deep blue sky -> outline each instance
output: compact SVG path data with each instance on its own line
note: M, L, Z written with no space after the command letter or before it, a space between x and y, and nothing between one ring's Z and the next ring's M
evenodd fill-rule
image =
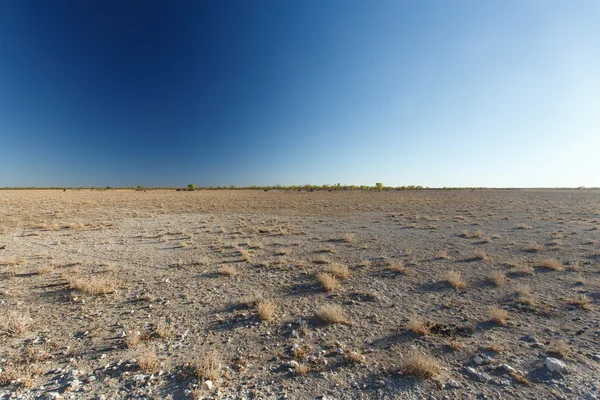
M310 1L123 1L119 0L49 1L5 0L0 2L0 186L114 186L249 185L322 183L445 186L600 186L600 1L503 0L493 1Z

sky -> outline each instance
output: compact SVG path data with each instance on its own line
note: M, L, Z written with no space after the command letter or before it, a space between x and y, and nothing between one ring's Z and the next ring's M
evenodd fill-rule
M55 186L81 187L160 186L222 186L336 184L449 187L600 187L600 5L599 1L507 0L370 1L342 0L237 1L5 0L0 2L0 187Z

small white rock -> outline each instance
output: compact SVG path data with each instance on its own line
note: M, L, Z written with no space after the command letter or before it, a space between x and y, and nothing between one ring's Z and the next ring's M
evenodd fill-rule
M204 382L204 387L205 385L208 390L212 390L213 386L214 386L212 381L210 380L208 380Z
M545 366L552 372L556 372L560 373L565 371L566 369L566 364L563 362L555 358L549 357L547 357L545 361Z

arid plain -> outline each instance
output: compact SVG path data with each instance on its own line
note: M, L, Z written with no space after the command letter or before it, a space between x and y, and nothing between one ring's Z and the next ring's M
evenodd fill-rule
M600 190L480 190L328 191L174 190L2 190L0 194L0 398L87 399L154 398L301 399L600 398Z

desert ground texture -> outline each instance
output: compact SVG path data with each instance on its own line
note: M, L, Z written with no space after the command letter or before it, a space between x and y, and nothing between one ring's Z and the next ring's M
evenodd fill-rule
M506 190L304 191L201 190L195 191L155 190L1 190L0 195L0 399L432 399L600 399L600 190Z

